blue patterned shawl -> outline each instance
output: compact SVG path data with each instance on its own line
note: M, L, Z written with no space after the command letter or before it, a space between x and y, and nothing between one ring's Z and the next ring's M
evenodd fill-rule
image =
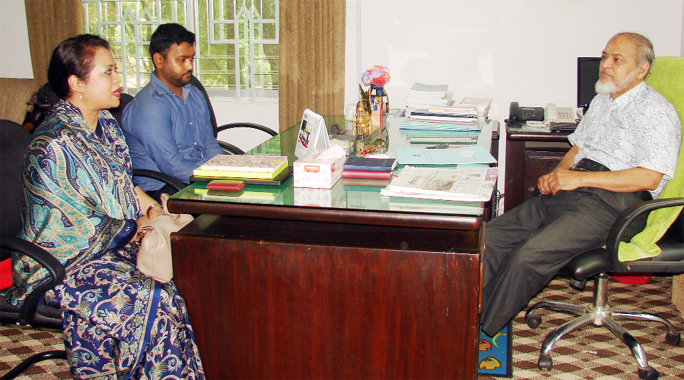
M63 99L55 106L54 110L39 127L26 153L24 163L24 193L22 213L23 226L20 237L41 246L62 262L67 270L101 256L112 240L123 227L126 219L136 219L140 217L140 208L132 181L132 168L127 146L120 127L108 111L100 111L99 122L103 132L100 136L87 126L78 108ZM13 259L14 277L9 299L15 304L20 302L26 294L46 280L49 273L33 260L25 256L16 255Z

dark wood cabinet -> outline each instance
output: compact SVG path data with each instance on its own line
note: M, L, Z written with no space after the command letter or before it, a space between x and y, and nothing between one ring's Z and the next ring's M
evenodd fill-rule
M536 186L538 178L554 169L566 153L571 147L567 140L567 134L537 131L530 128L512 128L507 125L504 202L504 211L510 210L531 197Z
M185 300L207 378L220 379L475 379L477 375L480 289L480 254L483 248L483 229L480 217L318 208L183 201L173 198L168 205L173 212L211 212L217 215L201 215L179 232L172 235L174 281Z

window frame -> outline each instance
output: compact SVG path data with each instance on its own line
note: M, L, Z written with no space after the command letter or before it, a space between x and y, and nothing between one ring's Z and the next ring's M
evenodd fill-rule
M111 45L119 48L120 56L114 58L119 64L119 72L124 79L124 91L134 95L149 82L149 72L141 62L146 59L151 60L149 56L149 41L141 41L142 27L151 25L155 30L158 25L170 22L178 22L196 35L195 49L194 72L200 79L203 73L200 67L200 59L222 59L233 60L234 70L230 70L234 76L234 88L227 87L219 88L204 85L208 94L213 97L220 97L222 101L238 103L278 103L279 74L278 66L266 74L275 77L277 83L274 89L258 89L256 78L259 74L256 69L249 69L250 88L240 88L243 82L240 73L243 69L240 45L239 30L241 21L247 20L246 26L249 30L249 56L246 65L252 68L257 67L257 62L263 60L279 60L279 54L275 57L255 57L255 45L279 45L279 0L232 0L235 18L218 21L209 15L215 15L214 0L151 0L146 3L154 3L154 13L149 20L141 20L141 0L81 0L84 11L83 23L85 32L99 35L106 39L108 32L112 32L114 27L118 29L119 39L114 41L108 39ZM204 43L216 45L234 45L235 56L211 57L208 52L201 51ZM275 19L266 19L251 16L257 13L254 4L259 2L263 10L265 1L274 1ZM200 1L206 1L207 41L200 41ZM102 3L113 3L116 7L116 20L104 21L102 17ZM216 28L223 28L223 25L232 25L234 38L217 39L215 33ZM134 57L129 57L126 46L131 43L125 30L127 24L132 24L134 29ZM255 40L255 27L259 28L260 33L263 38L265 24L272 24L271 29L275 31L273 38ZM91 30L89 7L90 3L97 3L97 30ZM162 3L171 3L171 20L164 19L162 12ZM135 75L130 75L134 83L129 87L129 66L123 63L125 58L129 63L134 58ZM135 2L134 14L124 4ZM179 9L185 14L179 15ZM247 18L241 19L244 14Z

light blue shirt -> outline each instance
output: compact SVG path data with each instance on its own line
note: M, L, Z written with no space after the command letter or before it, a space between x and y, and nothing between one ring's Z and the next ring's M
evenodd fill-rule
M193 170L212 157L223 152L213 134L213 130L210 120L210 112L202 91L188 83L182 89L183 99L180 98L152 72L150 81L123 110L122 127L130 152L134 168L158 171L169 175L184 183L188 183ZM154 179L134 177L135 183L145 191L153 191L162 188L165 184Z
M643 82L614 100L609 94L597 95L592 101L588 111L573 134L568 136L569 142L581 148L575 158L575 163L583 158L588 158L604 165L612 171L643 167L663 174L660 184L651 194L655 200L667 182L673 177L679 153L681 137L681 127L678 115L674 107L660 94Z

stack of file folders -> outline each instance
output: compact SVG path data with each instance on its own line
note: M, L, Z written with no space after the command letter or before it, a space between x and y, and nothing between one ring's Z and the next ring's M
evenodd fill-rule
M397 164L396 158L377 158L355 157L349 157L344 164L342 174L342 180L344 185L371 186L386 186L390 181L393 171Z
M216 179L233 179L252 180L271 181L287 173L288 169L288 161L287 156L245 155L217 155L209 160L193 171L193 175L192 179L195 181L208 181Z
M401 133L406 135L411 144L440 144L444 143L458 145L469 145L476 144L481 128L481 119L478 119L478 111L476 106L472 105L454 105L452 106L433 106L426 109L417 109L407 114L407 119L400 127Z
M445 106L451 103L450 94L447 93L448 85L428 85L419 83L415 83L410 90L406 100L406 105L408 110L419 109L423 109L431 106L438 105Z

